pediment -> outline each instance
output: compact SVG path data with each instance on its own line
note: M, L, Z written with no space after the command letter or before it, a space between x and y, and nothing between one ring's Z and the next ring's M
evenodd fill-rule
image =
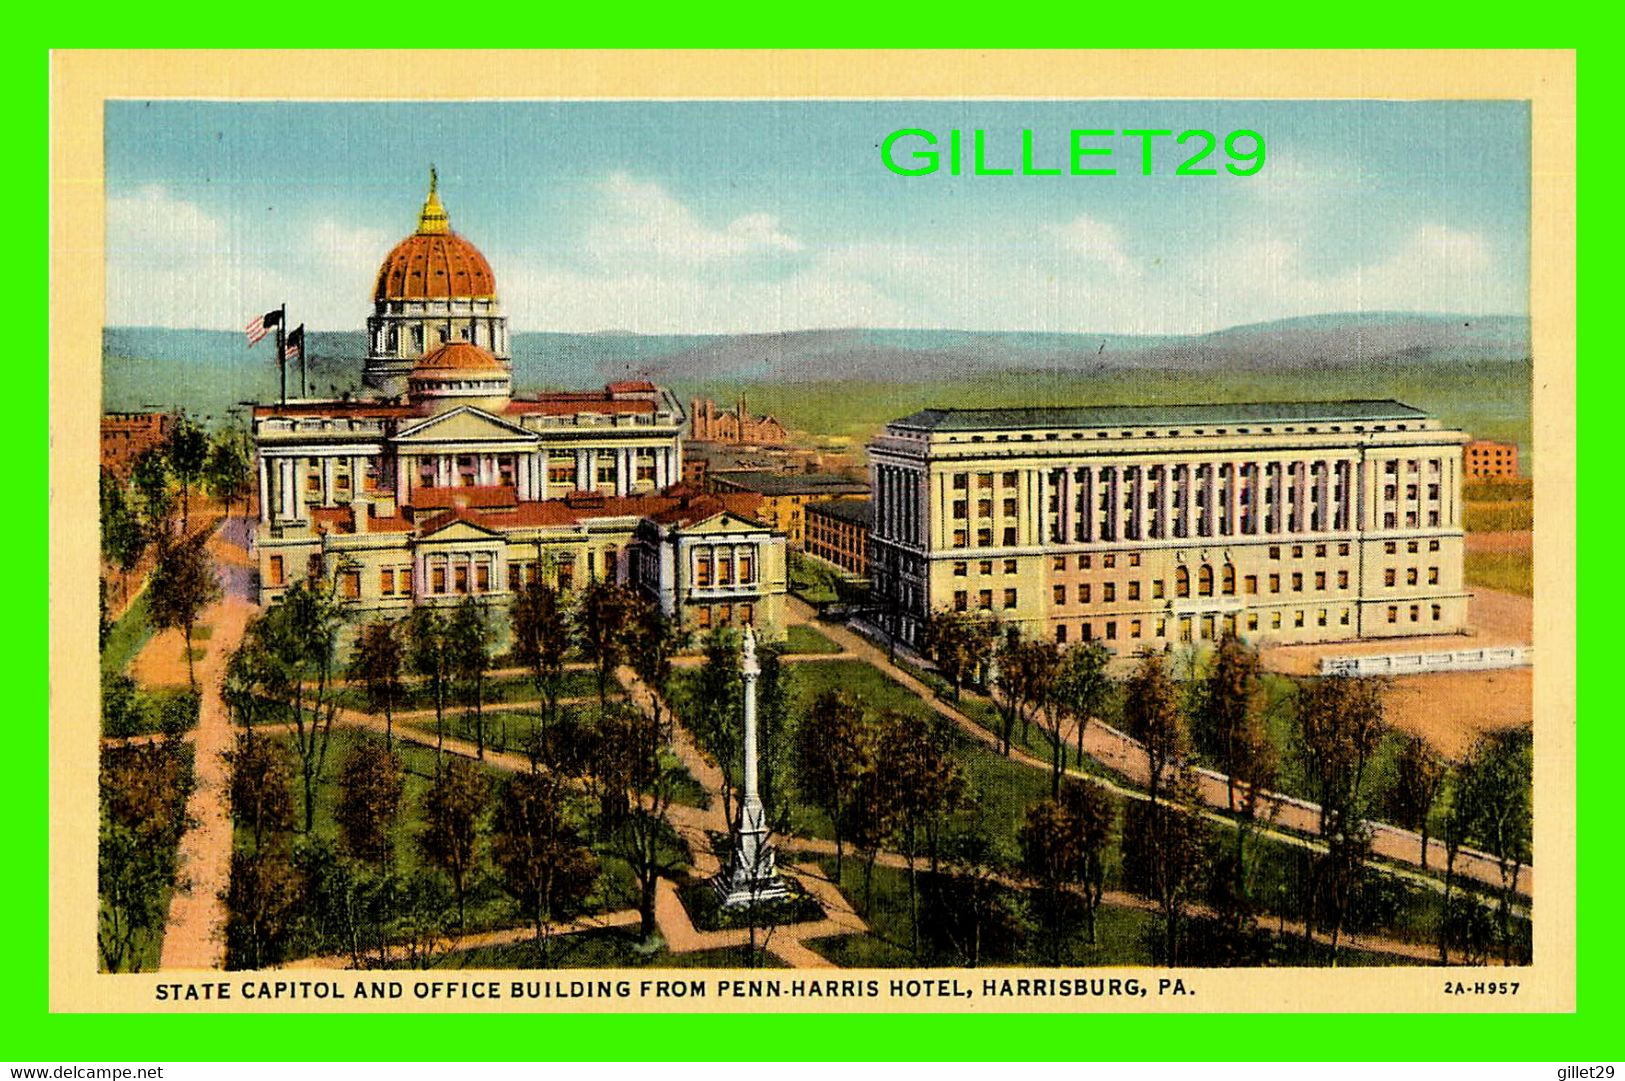
M498 532L478 525L467 520L455 519L440 527L421 536L419 542L453 542L470 540L481 541L503 536Z
M512 442L518 440L539 444L539 438L536 433L472 406L464 406L445 414L427 419L398 433L391 442L400 445L433 444L488 441Z
M693 523L683 528L684 534L697 535L758 531L765 531L769 528L758 522L745 518L730 511L722 511L710 517Z

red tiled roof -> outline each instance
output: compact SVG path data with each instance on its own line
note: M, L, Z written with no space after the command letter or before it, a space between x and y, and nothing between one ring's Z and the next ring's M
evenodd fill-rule
M506 414L574 415L580 413L635 414L654 413L655 403L641 399L621 400L612 400L600 395L550 395L538 399L512 399L503 409Z
M653 392L657 389L653 383L645 380L630 380L609 383L605 388L608 393L648 393Z
M411 507L415 510L426 510L462 507L482 509L514 506L518 501L516 487L509 485L492 486L473 486L422 488L415 490L411 496Z
M255 405L254 413L255 418L278 416L317 416L385 418L405 418L420 415L419 407L410 405L385 403L363 399L359 400L332 400L279 404Z

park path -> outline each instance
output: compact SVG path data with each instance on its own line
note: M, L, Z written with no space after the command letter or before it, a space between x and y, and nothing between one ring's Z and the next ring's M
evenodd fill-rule
M887 651L844 625L820 624L818 629L848 652L877 668L921 698L930 707L984 745L998 750L996 735L936 695L932 689L890 660ZM1085 754L1125 777L1132 785L1145 786L1150 776L1142 745L1123 733L1096 720L1085 728ZM1261 830L1285 841L1303 841L1282 829L1313 836L1319 832L1319 808L1315 804L1278 793L1266 793L1261 796ZM1373 853L1398 864L1421 866L1420 835L1387 823L1373 823ZM1492 886L1501 886L1500 864L1492 855L1465 848L1458 851L1456 872ZM1227 810L1229 803L1226 777L1213 771L1197 770L1202 801L1211 808ZM1147 798L1141 789L1119 786L1103 778L1069 767L1066 774L1135 799ZM1430 838L1428 869L1442 870L1447 849L1441 842ZM1051 763L1016 747L1009 758L1048 772ZM1532 897L1534 876L1532 863L1521 870L1515 886L1519 894ZM796 598L788 598L792 616L803 621L813 618L812 609ZM1215 813L1207 816L1228 823L1231 819ZM1431 877L1422 880L1434 888L1439 884Z
M200 691L199 723L193 733L195 784L187 805L189 827L180 840L177 876L181 884L172 894L160 960L160 970L224 968L225 958L226 891L228 887L232 846L232 826L229 809L229 770L223 755L234 746L235 730L219 689L229 655L236 648L250 614L255 610L247 538L252 519L233 515L211 537L207 545L223 587L223 597L201 618L214 628L203 658L195 664ZM185 657L178 660L183 683ZM176 631L155 637L180 637Z

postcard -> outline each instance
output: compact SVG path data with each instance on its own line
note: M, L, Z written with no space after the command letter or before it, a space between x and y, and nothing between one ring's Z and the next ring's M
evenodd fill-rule
M52 362L52 1008L66 1011L1565 1011L1575 997L1573 54L875 53L405 53L246 55L64 52L55 58Z

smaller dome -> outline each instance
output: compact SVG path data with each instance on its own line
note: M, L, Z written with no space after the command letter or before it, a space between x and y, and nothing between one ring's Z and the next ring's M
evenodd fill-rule
M486 372L506 374L508 369L495 355L480 346L464 341L454 341L441 345L420 359L413 368L411 375L415 377L422 375L434 375L444 372Z

